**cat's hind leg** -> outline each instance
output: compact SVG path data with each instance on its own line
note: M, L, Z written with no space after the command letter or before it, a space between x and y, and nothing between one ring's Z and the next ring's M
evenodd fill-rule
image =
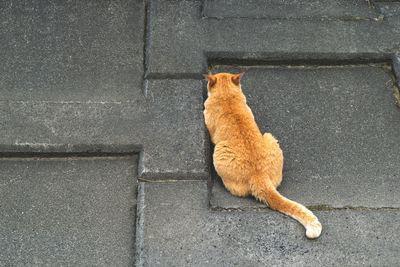
M246 197L250 195L250 192L248 184L236 182L234 183L225 182L223 179L223 182L226 188L234 195L240 197Z
M214 151L213 158L214 166L218 174L222 179L225 186L233 195L243 197L250 195L250 188L248 184L244 179L244 174L240 166L240 162L241 160L230 146L228 142L224 141L216 144Z
M276 138L270 133L265 133L263 136L264 141L266 145L267 150L267 154L266 161L268 165L269 170L269 174L270 180L272 184L276 188L279 186L282 180L283 158L283 154L278 142Z

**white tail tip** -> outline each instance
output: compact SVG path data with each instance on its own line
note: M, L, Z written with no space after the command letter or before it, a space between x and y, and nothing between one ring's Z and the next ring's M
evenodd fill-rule
M307 238L314 239L319 237L321 233L322 229L322 227L321 223L317 220L315 221L306 227L306 234Z

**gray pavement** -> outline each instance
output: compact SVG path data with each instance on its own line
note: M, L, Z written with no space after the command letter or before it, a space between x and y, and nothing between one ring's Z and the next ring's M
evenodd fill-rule
M128 156L124 157L44 158L25 158L3 159L1 163L0 176L0 213L0 266L58 266L63 265L86 266L93 265L112 266L125 266L133 264L135 232L134 219L136 211L136 188L137 156Z
M78 266L232 266L305 266L353 265L400 266L400 167L398 163L400 117L400 1L291 1L189 0L65 1L41 0L34 3L23 1L1 1L0 6L0 222L0 266ZM315 212L323 225L322 236L316 240L306 240L303 227L294 220L269 209L252 198L237 198L228 193L213 169L211 160L212 148L203 120L203 103L206 97L205 82L200 74L208 72L246 72L242 80L243 88L261 131L273 133L280 142L285 158L283 182L279 189L285 196L304 204Z
M208 202L206 181L167 183L140 183L138 193L137 261L138 266L280 266L365 266L395 266L399 264L398 253L400 246L398 231L400 216L400 210L336 210L314 211L324 226L322 236L316 240L308 240L305 236L303 226L283 215L273 211L210 211L207 206Z

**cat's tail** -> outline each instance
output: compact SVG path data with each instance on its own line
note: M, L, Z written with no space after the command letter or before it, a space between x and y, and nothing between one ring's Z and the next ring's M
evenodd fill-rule
M308 209L304 206L296 202L290 200L281 195L276 189L269 181L264 178L262 182L261 179L256 179L263 184L252 185L251 187L253 196L265 203L270 207L292 217L301 223L306 229L306 236L309 238L316 238L320 236L322 230L322 226L317 217Z

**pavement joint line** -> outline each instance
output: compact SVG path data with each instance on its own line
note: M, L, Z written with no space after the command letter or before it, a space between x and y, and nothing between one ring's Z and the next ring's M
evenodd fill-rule
M382 68L389 67L391 63L387 62L383 62L381 63L359 64L353 64L331 65L327 65L305 64L279 64L275 65L271 64L263 65L248 65L226 64L217 64L211 65L211 69L217 66L239 66L241 67L250 69L251 68L256 68L277 69L320 69L341 68L349 68L370 67L377 67Z
M0 161L10 161L21 160L28 161L33 160L31 161L40 160L81 160L102 159L106 160L115 159L123 159L136 157L139 153L32 153L16 152L14 153L0 153Z
M263 64L257 63L261 60L256 60L226 59L227 58L221 59L209 58L208 61L209 61L207 69L209 73L213 67L222 65L225 66L240 66L244 68L264 68L277 69L281 68L286 69L317 69L336 68L379 67L381 68L391 64L391 59L369 60L356 64L351 60L346 60L341 63L340 61L336 61L329 65L329 61L322 62L319 64L313 60L296 60L291 62L285 61L267 61ZM146 97L147 95L148 80L201 80L205 78L199 73L150 73L145 78L143 85L143 92Z
M385 65L384 64L383 69L391 78L392 79L388 81L391 81L393 85L392 87L393 95L395 99L397 107L399 107L400 109L400 95L399 80L398 76L400 75L396 69L395 70L394 64L390 64L392 65Z
M376 9L376 8L373 2L370 1L372 0L366 0L366 1L368 5L371 9Z
M74 156L68 157L0 157L0 161L66 161L87 160L111 160L128 159L134 157L134 155L130 156L82 156L78 156L72 157Z
M138 215L138 210L139 192L139 187L137 181L135 184L135 194L136 198L135 199L136 201L134 205L132 211L133 209L133 236L135 237L131 245L132 245L133 249L133 254L135 257L137 248L136 244L137 240L136 239L138 232L138 226L137 228L138 219L137 221Z
M342 210L363 211L370 211L391 210L400 211L400 207L396 208L397 207L380 207L376 208L359 206L357 207L346 206L344 207L332 207L328 205L313 205L311 206L306 206L309 210L314 211L338 211ZM249 212L247 211L256 212L267 212L276 211L266 206L265 207L245 208L236 208L214 207L209 207L210 212Z
M392 89L396 104L400 109L400 96L399 79L396 77L400 75L394 67L395 56L393 56L391 60L379 60L375 61L356 64L352 64L347 61L342 64L307 64L305 60L305 64L279 64L277 61L277 64L256 64L242 65L239 63L231 63L227 62L219 64L217 63L209 63L208 68L208 74L212 73L212 69L218 66L239 66L245 69L257 68L276 69L318 69L349 68L372 67L382 68L391 78L393 85ZM224 60L221 61L224 62Z
M196 179L150 179L138 178L139 183L140 182L149 183L167 183L184 182L203 182L206 180Z
M135 102L130 100L124 101L57 101L39 100L0 100L0 102L5 102L24 103L33 103L58 104L122 104L137 103Z
M395 96L396 101L396 105L400 108L400 90L397 86L396 84L392 87L394 98Z
M202 19L213 20L254 20L275 21L306 21L313 22L317 21L324 22L330 22L334 21L339 22L360 22L364 21L373 22L381 22L385 19L384 15L380 15L374 18L357 17L341 17L337 18L319 17L314 17L284 18L268 18L246 17L211 17L203 16Z
M145 79L150 80L162 80L166 79L173 80L199 80L205 78L199 74L201 73L151 73L147 75L146 74Z
M141 248L143 245L144 238L143 229L145 224L144 217L145 199L145 195L144 186L142 186L138 182L136 190L136 201L137 199L135 218L136 218L135 223L135 235L136 239L134 243L135 261L135 266L143 266L143 260Z
M142 87L142 92L145 97L147 97L147 86L146 75L148 63L147 61L148 49L149 43L148 45L149 39L148 35L150 34L150 24L148 20L149 15L147 14L151 11L149 11L149 4L150 6L149 0L145 0L144 13L144 20L143 41L143 66Z
M392 64L395 59L396 55L393 54L384 56L379 58L362 58L361 59L362 55L356 58L342 59L291 59L276 60L272 59L240 59L234 54L221 57L218 56L218 53L208 53L207 58L208 65L208 69L218 65L241 66L248 66L252 67L265 66L273 68L280 67L294 67L298 66L317 67L322 67L326 68L330 67L334 68L352 66L356 67L361 66L380 66Z
M250 17L244 16L245 17L237 16L233 17L227 16L209 16L205 15L204 8L207 0L204 0L201 6L201 19L214 19L218 20L231 19L260 19L274 21L284 21L292 20L313 21L317 20L324 21L383 21L385 15L381 14L374 18L366 18L358 16L352 17L340 17L336 18L322 17L314 16L316 17L308 17L292 18L288 17L288 18L283 17L279 18L254 17ZM371 10L375 10L376 8L374 4L371 0L366 0L366 3ZM377 3L399 3L392 1L391 2L383 1L381 2L378 0Z

